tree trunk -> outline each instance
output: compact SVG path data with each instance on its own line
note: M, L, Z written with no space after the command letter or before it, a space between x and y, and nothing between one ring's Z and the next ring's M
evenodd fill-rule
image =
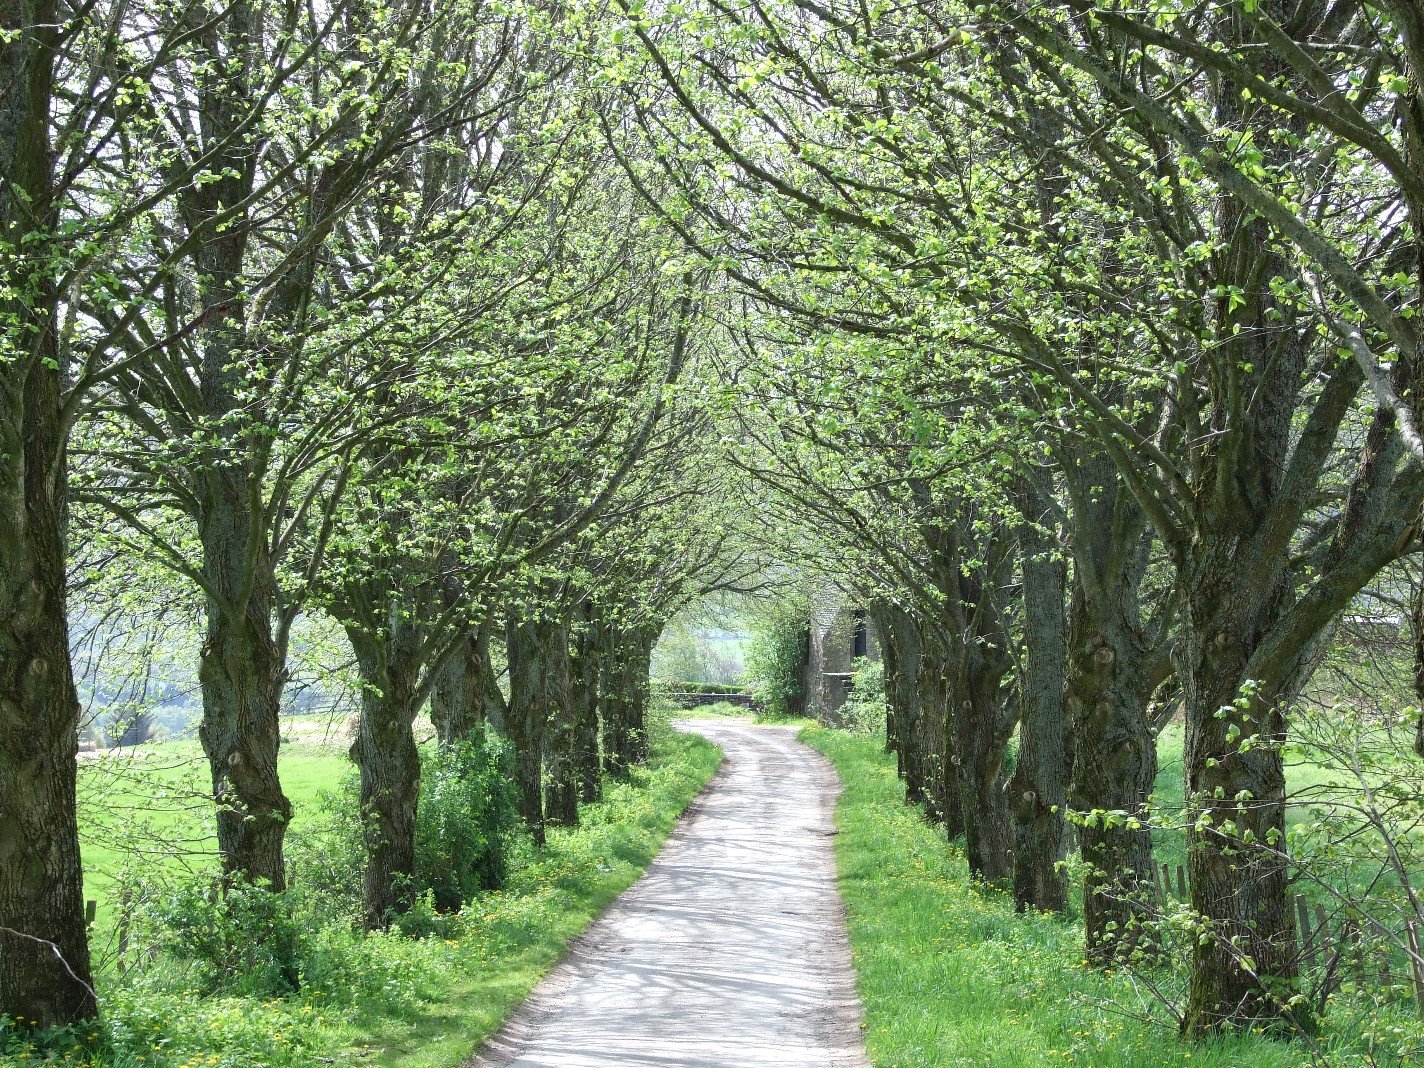
M954 839L965 834L959 769L950 756L949 728L953 665L934 652L934 646L919 635L915 639L921 651L918 658L919 670L911 682L917 714L915 725L918 775L922 783L924 807L929 818L944 827L947 838Z
M1294 1018L1285 1001L1294 989L1298 951L1285 856L1285 780L1282 751L1286 727L1282 708L1296 695L1290 680L1252 678L1247 669L1251 656L1275 620L1286 591L1276 586L1276 599L1233 588L1234 555L1208 537L1199 547L1183 578L1187 623L1179 652L1187 725L1185 761L1188 803L1188 864L1192 908L1210 925L1211 937L1194 939L1191 987L1182 1029L1190 1034L1259 1021L1274 1023Z
M76 753L80 708L73 680L67 634L63 447L58 414L58 372L35 367L21 389L7 382L3 432L4 505L0 519L0 702L0 950L0 1014L48 1027L81 1021L96 1015L86 931L76 807Z
M579 818L580 768L577 751L580 741L579 724L572 691L572 668L570 656L570 628L562 623L551 635L546 651L543 680L548 693L550 726L545 752L547 770L545 818L550 825L577 826Z
M1111 966L1145 948L1145 922L1153 911L1152 847L1147 804L1157 773L1156 738L1159 729L1150 712L1149 701L1171 665L1166 653L1169 618L1156 619L1150 629L1144 626L1139 593L1153 547L1146 514L1122 482L1111 460L1101 452L1074 447L1059 458L1072 520L1074 579L1069 622L1066 702L1072 743L1071 806L1085 817L1078 831L1085 868L1083 893L1086 957L1097 966Z
M953 712L951 751L959 783L967 862L972 876L989 884L1009 884L1014 874L1012 826L1004 788L1003 765L1008 736L1000 701L1002 673L996 666L986 664L983 654L972 645L965 656L968 666L961 679Z
M348 627L363 684L361 713L350 755L360 772L360 799L366 858L363 886L363 921L368 930L386 928L394 916L408 911L414 903L415 846L421 767L413 727L418 710L419 638L410 623L394 620L383 633L371 633L361 627Z
M217 811L218 846L225 874L279 891L285 888L283 845L292 806L282 790L278 772L281 692L287 677L285 653L274 636L272 598L275 581L263 551L250 552L251 516L239 502L246 489L235 472L221 472L205 480L208 491L199 520L205 581L220 596L207 602L207 632L198 670L204 708L198 734L207 758Z
M950 665L927 648L920 621L902 607L882 602L873 608L884 660L888 726L893 723L898 774L906 785L906 802L921 807L929 821L944 826L949 839L963 834L957 770L948 757L947 727L949 706L947 673Z
M906 783L906 803L920 804L924 796L923 783L919 781L914 760L917 741L914 735L918 718L918 701L915 683L918 672L918 643L915 636L907 633L902 611L886 602L877 602L872 608L881 636L885 692L887 708L886 749L896 755L898 777Z
M649 673L652 648L656 642L657 631L650 625L635 627L613 627L603 666L604 685L602 689L604 769L609 774L625 778L632 766L647 761L648 743L645 718L649 691Z
M902 689L904 685L904 670L900 653L896 647L892 624L894 608L885 601L873 601L870 606L869 613L880 639L883 672L882 676L886 709L885 726L885 752L897 755L897 773L903 781L904 773L900 722L903 718L900 708Z
M1146 806L1157 774L1156 735L1147 710L1153 684L1145 673L1140 636L1130 617L1136 614L1120 598L1134 592L1119 588L1114 604L1098 604L1079 589L1073 599L1069 640L1068 707L1074 743L1072 802L1076 810L1089 814L1079 832L1085 866L1084 908L1087 959L1099 966L1114 965L1142 948L1143 924L1151 912L1152 842ZM1123 819L1091 816L1095 812L1122 814Z
M598 732L599 728L598 715L601 666L600 662L598 625L586 610L582 624L574 637L571 648L570 703L574 710L574 731L573 754L579 800L584 804L601 800L602 786Z
M567 657L567 629L563 624L545 617L509 620L506 641L510 680L510 692L506 717L506 735L515 749L518 809L537 846L545 845L544 772L546 737L552 719L565 691L560 691L560 683L567 679L567 669L550 671L556 659Z
M67 456L61 408L62 369L57 330L59 296L51 271L52 238L57 218L53 202L50 116L57 37L62 20L49 0L0 0L0 163L0 324L5 370L0 386L0 929L0 1014L43 1028L83 1021L97 1014L86 931L76 809L76 762L79 709L68 648L66 566Z
M1066 842L1065 813L1070 769L1065 708L1066 648L1066 564L1035 524L1045 509L1030 498L1034 505L1020 533L1022 587L1023 591L1025 663L1021 679L1019 739L1016 767L1006 787L1014 822L1014 891L1017 910L1060 911L1067 905L1067 883L1058 866L1064 855Z
M492 702L487 692L494 676L488 664L489 622L464 635L441 669L431 692L430 713L439 745L447 746L458 740L467 739L484 727L488 708Z

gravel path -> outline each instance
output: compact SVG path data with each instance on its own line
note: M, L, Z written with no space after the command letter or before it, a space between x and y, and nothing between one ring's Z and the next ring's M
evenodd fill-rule
M868 1068L860 1036L860 1016L832 853L832 810L838 786L834 770L820 754L796 741L794 728L711 720L690 720L679 725L719 743L727 757L716 778L687 812L646 874L600 918L473 1061L470 1068Z

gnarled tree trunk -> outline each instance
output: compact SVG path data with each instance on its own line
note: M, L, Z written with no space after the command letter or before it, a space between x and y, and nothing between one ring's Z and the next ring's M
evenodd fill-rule
M1298 946L1284 849L1286 788L1282 750L1286 729L1284 706L1296 696L1294 679L1254 679L1248 669L1252 655L1277 618L1286 590L1277 585L1275 599L1237 588L1229 546L1207 540L1184 577L1187 623L1179 651L1179 674L1183 681L1187 727L1185 761L1189 805L1188 864L1192 907L1211 924L1211 937L1194 940L1192 976L1185 1030L1196 1033L1255 1019L1277 1021L1291 1014L1285 1003L1297 974Z
M966 667L953 693L951 758L956 768L960 791L966 857L971 874L989 884L1009 884L1014 874L1012 825L1004 788L1004 757L1009 734L1001 699L1003 669L988 661L979 648L972 646L965 652Z
M203 237L191 246L201 306L218 311L202 317L197 335L202 356L196 373L202 413L195 438L204 445L193 466L192 489L207 604L206 634L199 674L204 709L198 733L206 754L217 808L218 845L225 873L278 889L284 887L283 841L292 809L280 786L277 763L281 693L287 678L285 639L274 617L279 590L269 547L262 473L254 466L262 437L271 430L249 392L262 370L247 333L247 283L243 276L252 221L228 215L252 190L261 138L237 136L236 126L249 107L255 53L251 46L260 29L247 11L238 10L198 44L214 62L215 76L202 82L200 107L209 121L198 134L216 155L212 181L185 186L178 201L179 216L189 232ZM232 57L232 62L217 62L219 54Z
M431 691L430 713L439 744L443 746L468 738L483 730L492 709L501 709L503 700L489 662L489 644L492 622L487 621L463 636L442 667Z
M287 678L285 650L274 634L273 597L275 582L263 546L252 547L253 525L245 500L245 480L239 471L220 471L203 478L202 512L199 518L205 583L214 594L207 601L207 631L198 670L204 708L198 732L207 759L217 811L218 842L224 873L276 890L285 889L283 846L292 806L282 790L278 772L281 693Z
M1138 592L1149 562L1151 543L1146 514L1120 482L1112 463L1101 453L1065 456L1064 470L1073 525L1074 586L1069 620L1067 706L1073 744L1073 769L1070 802L1077 812L1089 814L1078 831L1084 863L1084 922L1087 959L1100 966L1111 965L1144 948L1145 923L1152 910L1152 846L1147 803L1157 775L1156 730L1149 711L1150 698L1170 668L1165 637L1170 619L1164 616L1149 627L1144 621Z
M1142 946L1143 924L1150 912L1152 841L1146 805L1157 774L1156 734L1147 712L1154 681L1148 677L1140 633L1134 624L1136 611L1122 600L1136 592L1119 587L1105 604L1076 589L1070 617L1068 708L1075 746L1071 800L1078 811L1121 814L1086 818L1079 834L1085 867L1084 910L1087 959L1098 965L1114 964Z
M83 1021L96 1014L85 922L75 797L78 708L69 653L66 608L66 442L61 410L62 369L57 330L59 298L48 261L56 218L53 200L50 117L57 37L63 20L47 0L0 0L0 176L0 361L5 364L0 389L0 929L0 1014L46 1027Z
M394 614L386 626L372 632L360 627L348 627L363 685L359 724L349 755L360 771L360 799L366 859L363 887L363 919L368 930L387 927L393 916L408 911L414 902L415 844L421 768L413 727L418 712L419 638L414 627Z

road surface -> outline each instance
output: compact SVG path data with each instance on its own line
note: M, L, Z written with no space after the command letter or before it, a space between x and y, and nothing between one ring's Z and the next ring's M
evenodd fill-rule
M859 1031L861 1020L832 855L832 814L838 783L834 770L820 754L796 741L794 728L709 719L681 723L722 746L726 759L718 775L687 812L646 874L600 918L471 1063L471 1068L868 1068Z

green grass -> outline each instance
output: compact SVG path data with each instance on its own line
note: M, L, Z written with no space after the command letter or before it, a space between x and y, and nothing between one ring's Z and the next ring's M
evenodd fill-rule
M607 781L605 800L583 808L577 829L552 829L544 851L521 845L505 888L482 896L456 915L422 914L426 938L390 932L367 936L337 922L311 929L301 991L286 997L201 994L191 967L160 954L151 964L131 947L130 959L141 964L124 974L102 968L99 986L103 1020L94 1036L56 1035L46 1048L34 1047L0 1027L0 1067L41 1064L120 1068L298 1068L347 1063L408 1068L455 1068L518 1005L590 921L641 874L661 846L681 812L713 776L722 758L719 748L698 736L672 732L665 721L653 725L652 758L625 781ZM168 868L211 863L211 820L200 805L203 768L192 743L167 743L118 768L86 768L85 851L90 891L110 886L129 863L124 844L153 842L156 853L143 862ZM297 811L291 836L300 840L317 794L338 786L351 765L337 750L294 744L283 749L283 781ZM125 838L124 804L139 809L150 831ZM171 843L172 856L158 850L161 841Z
M876 1068L1021 1068L1072 1064L1088 1068L1203 1068L1282 1068L1313 1063L1303 1045L1249 1035L1189 1045L1177 1040L1170 1018L1132 975L1103 975L1084 966L1078 917L1018 916L1009 897L972 885L961 852L903 803L903 788L879 738L810 727L802 737L832 759L845 786L837 807L836 849L856 971L866 1013L866 1038ZM1417 1041L1399 1019L1356 1013L1342 1033L1324 1036L1329 1064L1408 1064L1396 1051ZM1360 1046L1373 1044L1376 1062L1365 1061Z
M151 744L83 760L79 768L79 821L86 896L98 902L96 941L103 943L111 937L121 884L129 873L151 874L153 870L209 869L215 864L215 824L208 767L197 741L186 740ZM352 765L340 748L290 743L280 750L279 767L284 789L293 805L292 835L300 835L321 793L336 790Z

